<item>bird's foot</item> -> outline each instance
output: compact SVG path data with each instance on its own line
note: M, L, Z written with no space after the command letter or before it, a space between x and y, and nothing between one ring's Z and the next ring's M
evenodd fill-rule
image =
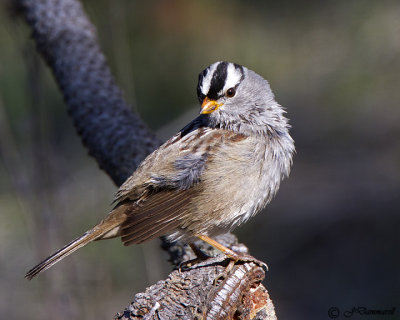
M230 268L232 269L234 264L241 261L244 262L252 262L263 268L267 271L269 270L269 269L268 265L264 262L260 260L259 260L252 256L248 254L238 253L231 250L230 249L231 252L224 253L232 260L230 261L234 263L233 264ZM230 263L227 268L232 264Z
M214 286L215 284L216 286L219 281L227 278L235 265L239 262L250 262L254 263L267 271L268 271L268 265L265 263L257 259L252 256L247 254L237 253L233 251L232 252L226 253L225 254L228 258L230 260L224 271L217 275L217 276L214 280Z
M232 269L234 264L240 261L245 262L252 262L258 265L263 268L265 268L268 272L268 268L267 264L259 260L248 254L242 253L238 253L228 248L211 238L207 236L203 235L198 235L196 236L210 245L224 253L229 258L234 261L232 265L231 262L228 266L231 270Z
M245 253L240 253L233 251L233 250L222 245L216 241L206 236L200 235L199 238L221 251L225 255L223 256L211 257L206 254L195 245L191 242L190 246L193 252L197 258L183 262L179 266L178 270L187 270L193 268L194 266L199 267L203 265L208 265L214 263L221 263L229 258L229 262L225 268L214 280L214 284L227 277L232 270L235 265L239 262L252 262L268 271L268 265L262 261L261 261L250 255Z

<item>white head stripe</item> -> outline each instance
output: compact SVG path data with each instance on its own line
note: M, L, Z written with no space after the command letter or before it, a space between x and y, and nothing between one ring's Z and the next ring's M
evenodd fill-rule
M230 63L229 64L227 70L227 75L226 79L225 84L222 90L219 94L223 94L224 92L230 88L234 87L239 83L242 76L242 74L240 71L240 69L237 69L234 64Z
M207 95L209 91L211 85L211 81L214 73L216 69L220 62L216 62L210 66L206 75L203 79L201 85L201 92L205 95Z

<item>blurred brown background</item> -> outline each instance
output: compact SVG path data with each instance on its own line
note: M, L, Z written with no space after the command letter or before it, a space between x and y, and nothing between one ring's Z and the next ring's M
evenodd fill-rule
M391 319L400 318L399 234L400 182L400 1L394 1L227 1L177 1L84 0L85 9L98 29L99 40L127 100L134 104L147 123L165 140L198 112L195 90L198 73L209 64L219 60L233 61L251 68L269 80L278 101L287 108L297 149L292 173L267 209L235 232L257 258L267 262L270 267L265 283L270 292L280 319L328 319L328 308L337 307L343 311L359 306L375 309L397 308ZM116 188L87 154L75 132L59 92L48 69L36 53L25 22L11 16L2 3L0 10L0 310L4 319L17 319L29 313L31 319L73 319L84 313L86 319L109 318L129 303L134 294L167 275L170 269L166 256L158 247L158 241L126 248L117 240L94 243L83 249L30 283L23 278L24 273L43 258L93 225L108 211Z

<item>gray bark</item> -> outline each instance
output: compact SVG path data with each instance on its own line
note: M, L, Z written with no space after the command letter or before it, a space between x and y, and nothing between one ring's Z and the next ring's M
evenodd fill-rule
M98 44L95 27L91 23L77 0L16 0L18 6L32 30L32 34L38 50L49 66L62 93L76 129L89 153L118 186L131 174L145 156L156 148L160 142L132 109L124 100L121 90L117 86ZM178 268L170 274L168 278L148 288L146 292L137 294L131 304L122 312L115 316L120 319L231 319L276 319L273 305L266 290L261 283L265 275L261 267L253 263L236 264L228 274L222 274L228 261L223 257L219 256L188 269ZM171 260L177 267L184 260L193 258L192 252L180 243L170 244L164 241L163 246L170 254ZM237 238L230 234L218 238L220 242L236 250L247 252L247 247L237 243ZM208 246L204 250L213 251Z
M77 131L89 152L97 161L100 166L118 186L131 174L144 157L161 143L124 101L122 92L116 84L113 76L99 47L94 26L90 22L84 12L80 2L67 0L47 1L18 1L28 23L32 29L32 34L38 50L51 68L57 83L64 97L69 113L72 118Z

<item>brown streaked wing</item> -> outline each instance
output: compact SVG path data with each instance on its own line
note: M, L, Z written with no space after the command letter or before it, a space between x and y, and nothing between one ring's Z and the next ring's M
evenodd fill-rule
M146 195L142 194L142 200L136 203L130 209L126 211L127 217L120 229L121 239L126 246L135 243L139 243L170 233L182 225L186 216L193 210L192 205L192 199L203 190L202 181L185 190L174 189L154 190L146 189L151 193ZM176 145L181 150L190 147L198 152L198 148L203 148L208 153L210 157L208 161L212 161L212 153L218 153L222 143L227 144L236 143L246 138L246 136L222 129L213 129L212 134L208 134L205 129L201 129L192 137L190 142L186 141L181 145ZM166 158L167 162L162 162L159 167L153 167L153 174L157 174L166 165L171 165L169 160L177 158L170 154ZM128 195L122 195L119 200ZM128 203L131 201L125 198ZM145 170L145 165L141 169Z
M121 239L124 245L137 244L170 233L182 224L182 220L186 214L190 212L191 208L191 200L195 194L200 191L197 186L187 190L175 190L161 191L150 196L141 204L132 211L122 225L120 231Z

